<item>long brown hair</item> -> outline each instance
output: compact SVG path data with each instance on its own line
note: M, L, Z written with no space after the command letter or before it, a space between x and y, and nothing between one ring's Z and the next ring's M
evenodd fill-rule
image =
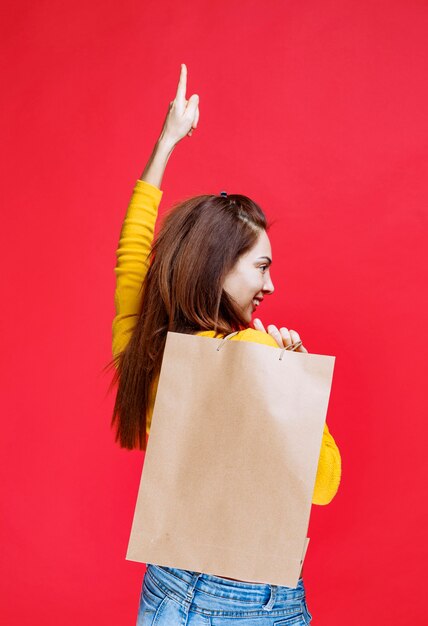
M116 425L116 438L121 447L146 449L146 416L149 405L151 386L160 371L167 332L172 331L192 334L202 330L214 330L216 335L222 335L248 327L235 300L221 288L225 278L241 256L254 246L261 230L270 228L261 207L245 195L233 194L228 196L204 195L189 198L174 205L164 217L161 228L149 254L149 268L142 285L141 312L126 348L109 363L117 368L111 385L118 384L111 425Z

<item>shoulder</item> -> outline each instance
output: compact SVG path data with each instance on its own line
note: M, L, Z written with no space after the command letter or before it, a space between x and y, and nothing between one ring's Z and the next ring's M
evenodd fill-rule
M258 330L251 328L246 329L241 331L238 334L231 338L231 340L235 340L248 341L261 344L268 345L274 347L279 347L277 343L273 337L269 334L263 331Z
M233 336L228 340L233 341L247 341L267 345L274 347L279 347L277 343L271 335L265 332L251 328L246 329L242 330L236 335ZM200 331L196 334L201 336L214 337L215 335L214 331L210 330L205 331Z

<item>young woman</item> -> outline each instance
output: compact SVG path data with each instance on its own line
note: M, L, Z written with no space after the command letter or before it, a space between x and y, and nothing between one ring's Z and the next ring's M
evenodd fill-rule
M162 193L160 187L167 162L175 146L186 136L192 136L199 119L199 98L194 94L186 101L187 68L183 63L175 99L170 103L161 134L141 178L137 180L123 224L117 253L115 302L116 314L113 323L113 353L116 369L114 381L118 386L112 422L116 427L116 439L122 447L146 449L163 352L168 331L192 333L210 337L222 337L236 330L241 331L228 340L250 341L307 352L295 330L269 325L267 333L259 319L250 327L252 316L264 297L274 292L270 271L272 255L266 218L261 208L247 196L236 194L204 195L193 197L175 205L165 217L157 239L153 243L154 229ZM296 588L256 583L147 563L140 600L137 626L152 625L237 626L284 626L310 623L302 574ZM327 505L337 493L341 472L341 456L334 440L325 424L313 497L313 504Z

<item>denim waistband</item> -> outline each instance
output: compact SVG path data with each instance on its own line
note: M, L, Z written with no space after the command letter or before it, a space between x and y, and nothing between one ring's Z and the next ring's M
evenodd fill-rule
M246 608L271 610L279 608L293 600L300 602L305 598L305 590L303 578L299 578L297 586L293 587L280 586L267 583L252 583L230 580L213 575L153 564L147 564L146 572L164 593L174 598L179 602L192 602L206 609L228 610L232 606L236 609L237 602Z

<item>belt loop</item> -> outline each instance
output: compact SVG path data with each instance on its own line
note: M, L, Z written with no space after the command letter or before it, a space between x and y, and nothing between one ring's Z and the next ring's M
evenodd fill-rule
M272 610L273 607L275 602L276 597L277 587L276 585L270 585L272 584L269 585L270 589L270 596L268 602L264 605L262 607L263 609L268 611Z
M203 573L196 573L196 572L192 574L192 580L188 583L188 587L186 591L186 596L183 602L185 606L186 614L189 610L195 593L195 588L198 580Z

